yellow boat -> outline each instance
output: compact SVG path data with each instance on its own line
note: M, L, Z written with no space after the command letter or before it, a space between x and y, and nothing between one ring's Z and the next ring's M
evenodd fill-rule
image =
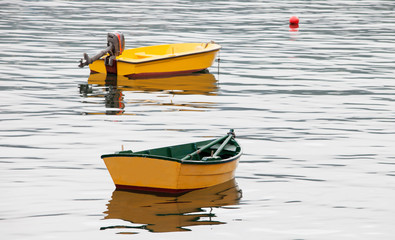
M183 74L197 72L206 69L212 65L218 52L222 47L214 42L204 43L181 43L142 47L124 50L125 43L124 38L122 33L108 33L107 38L107 48L95 56L91 58L85 53L83 58L80 62L80 68L88 64L92 73L101 73L122 75L131 78L142 78L156 76L161 76Z
M107 205L106 215L104 219L118 219L130 222L136 225L112 225L100 228L101 230L112 229L118 229L123 231L119 233L134 233L130 230L137 229L144 229L153 232L163 232L190 231L187 227L193 226L226 224L220 221L212 209L208 212L203 208L215 208L232 205L238 205L242 196L242 192L237 185L234 179L231 180L211 187L189 192L181 195L156 194L133 191L127 191L115 190L112 195L111 199Z
M117 152L113 154L106 154L101 156L105 163L108 170L117 189L124 189L174 193L185 192L208 187L223 183L234 178L235 171L240 157L242 153L241 148L234 138L235 136L232 129L228 134L220 138L216 139L178 145L147 150L136 152L130 150Z

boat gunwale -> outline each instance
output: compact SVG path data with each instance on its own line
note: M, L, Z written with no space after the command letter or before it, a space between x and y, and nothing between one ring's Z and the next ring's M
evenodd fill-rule
M168 157L156 155L145 154L125 153L121 153L105 154L101 156L102 159L106 158L115 157L138 157L154 159L168 161L178 162L182 164L192 164L203 165L216 164L220 164L234 161L238 159L239 159L242 154L242 150L240 147L240 151L235 155L229 158L217 160L210 160L206 161L200 160L183 160L175 158Z
M221 46L217 44L219 46L214 49L199 51L189 52L184 54L172 55L168 56L164 55L162 55L167 57L161 57L144 59L140 59L129 61L131 60L120 59L116 59L117 62L121 62L125 63L134 64L147 63L157 61L165 60L174 58L178 58L188 56L206 53L219 51L222 47ZM104 60L102 57L100 60ZM129 58L127 59L131 59L133 58ZM162 56L160 55L159 55L157 56Z

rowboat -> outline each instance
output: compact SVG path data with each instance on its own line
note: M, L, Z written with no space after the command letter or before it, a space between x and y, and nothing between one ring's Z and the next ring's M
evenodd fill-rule
M225 206L238 205L242 195L242 191L237 185L234 179L229 181L210 187L178 195L168 194L154 194L145 192L133 191L114 190L111 199L108 203L104 219L117 219L129 222L134 224L122 225L112 225L101 227L100 230L117 229L123 233L134 233L133 229L144 229L153 232L165 232L190 231L189 227L193 226L226 224L225 222L219 221L214 209ZM110 225L114 221L109 221ZM210 207L210 211L206 210Z
M186 192L216 185L233 179L238 162L242 153L240 145L236 142L233 129L228 134L220 138L190 143L164 147L134 152L130 150L122 151L111 154L107 154L100 156L104 161L106 166L117 189L139 190L146 191L174 193Z
M206 69L212 65L218 52L222 47L214 42L204 43L180 43L141 47L124 50L125 43L123 33L108 33L107 38L107 48L91 58L84 52L84 58L80 62L80 68L88 65L92 73L101 73L121 75L131 78L142 78L156 76L160 76L184 74L196 72Z

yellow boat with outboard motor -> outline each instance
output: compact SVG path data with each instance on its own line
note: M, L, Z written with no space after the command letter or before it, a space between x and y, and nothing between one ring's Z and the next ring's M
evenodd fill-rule
M122 75L131 78L143 78L148 77L184 74L196 72L206 69L212 65L218 52L222 47L214 42L204 43L180 43L141 47L125 50L125 41L122 33L108 33L107 38L107 48L91 58L84 52L84 58L80 60L80 68L89 65L91 73L101 73Z
M216 139L196 142L147 150L136 152L130 150L117 152L113 154L106 154L101 156L105 163L108 170L117 189L124 189L148 191L175 193L185 192L208 187L223 183L234 178L235 171L240 157L242 153L240 145L236 142L233 128L227 135Z

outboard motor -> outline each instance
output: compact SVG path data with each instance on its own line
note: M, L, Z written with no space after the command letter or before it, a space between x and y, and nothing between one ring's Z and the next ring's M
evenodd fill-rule
M125 41L124 36L123 34L119 32L114 32L116 33L108 33L107 36L107 47L113 46L112 47L110 55L118 56L121 55L124 50L125 46Z
M108 33L107 36L107 48L103 50L91 58L85 53L83 54L84 58L80 60L79 68L80 67L81 68L85 66L90 64L99 59L103 56L107 54L109 54L110 55L105 58L105 65L112 66L116 57L117 56L121 55L124 50L125 46L125 39L123 33L117 32L113 32L115 33Z

